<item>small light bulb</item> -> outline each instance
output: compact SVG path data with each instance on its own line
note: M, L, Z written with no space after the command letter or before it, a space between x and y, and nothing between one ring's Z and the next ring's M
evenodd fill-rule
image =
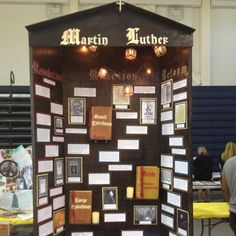
M95 53L97 49L97 46L91 45L87 48L92 52Z
M147 74L151 74L152 72L153 71L149 68L147 68L146 71Z
M80 51L84 53L88 52L88 48L86 46L82 46L80 49Z
M124 88L124 96L132 96L134 92L133 90L133 86L131 85L125 85Z
M106 69L102 67L99 69L98 76L98 77L104 79L106 76L108 72L107 69Z
M127 50L126 48L125 54L125 58L128 60L132 60L136 59L137 53L137 51L133 48L128 48Z

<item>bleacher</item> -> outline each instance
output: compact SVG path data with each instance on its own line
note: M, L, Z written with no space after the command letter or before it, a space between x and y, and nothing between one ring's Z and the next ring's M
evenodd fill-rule
M31 109L30 90L28 86L0 86L0 149L11 148L15 148L20 145L27 146L31 145Z
M224 150L225 145L228 141L232 141L236 142L236 86L193 86L192 89L192 144L193 156L196 156L196 151L198 146L203 145L207 148L208 152L212 155L213 159L213 171L220 171L218 163L221 154Z

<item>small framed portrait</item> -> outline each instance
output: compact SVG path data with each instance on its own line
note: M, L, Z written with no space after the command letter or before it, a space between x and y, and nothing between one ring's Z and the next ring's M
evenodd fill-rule
M28 166L24 166L20 172L20 178L18 180L17 184L19 189L33 189L33 173L32 166L30 165Z
M48 174L40 174L42 175L37 175L36 178L37 201L37 206L41 206L47 204L48 204Z
M69 183L82 183L83 181L83 168L82 157L66 157L66 182Z
M118 187L114 187L110 186L108 187L103 187L102 190L102 202L103 210L117 210L118 208Z
M86 99L84 98L68 98L68 123L71 124L82 124L82 125L86 123Z
M189 212L186 211L181 209L177 208L177 231L178 235L189 236Z
M149 224L150 225L156 225L157 223L157 206L153 205L138 205L134 206L134 225L145 225Z
M64 159L62 158L55 158L54 161L54 185L56 186L65 184L64 183Z
M155 98L140 98L140 124L156 124L157 122L157 99Z
M126 96L124 95L124 91L125 85L121 85L123 84L119 85L112 85L112 99L113 109L121 110L124 109L130 109L130 96Z
M65 208L64 208L62 209L61 209L57 211L53 212L53 234L56 235L60 233L65 230Z
M175 130L186 129L187 129L187 101L183 101L181 102L175 103Z
M63 135L64 131L63 124L63 118L58 116L54 116L54 134L57 135Z
M173 89L173 82L172 80L168 80L166 81L161 83L161 109L168 109L172 108L173 104L173 95L172 97Z
M172 190L173 188L173 170L171 169L161 168L161 178L162 188L168 190Z

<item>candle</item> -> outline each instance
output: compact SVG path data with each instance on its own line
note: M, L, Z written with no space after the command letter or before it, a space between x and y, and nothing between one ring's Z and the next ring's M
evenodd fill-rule
M99 224L99 212L92 212L92 223L95 224Z
M133 198L134 194L134 188L132 187L127 187L126 190L126 197L129 198Z

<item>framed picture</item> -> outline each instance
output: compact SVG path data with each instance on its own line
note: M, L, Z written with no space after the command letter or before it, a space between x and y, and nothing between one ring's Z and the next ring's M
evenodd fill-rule
M183 129L187 129L187 101L185 101L181 102L175 103L175 129L178 130Z
M9 160L5 160L1 161L0 166L0 174L5 177L13 178L17 176L19 173L19 167L17 163L15 161L8 159Z
M71 124L85 124L86 122L86 99L84 98L68 98L68 123Z
M177 207L181 207L182 205L182 194L181 194L174 192L167 191L167 203L169 203L169 204Z
M186 211L181 209L177 208L177 231L178 235L189 236L189 212Z
M161 179L162 187L163 189L172 190L173 188L173 170L171 169L161 168Z
M161 167L172 168L174 167L174 156L170 154L161 154L161 161L160 165Z
M175 160L174 165L174 171L175 173L185 175L189 175L189 161L185 160Z
M168 109L172 108L173 104L173 95L172 97L173 89L173 82L172 80L168 80L166 81L161 83L161 109Z
M54 161L54 185L56 186L64 184L64 159L62 158L55 158Z
M102 190L102 202L103 210L117 210L118 208L118 189L119 188L110 186L108 187L103 187Z
M134 206L134 225L145 225L149 224L152 225L156 225L157 223L157 206L153 205L138 205Z
M53 212L53 234L56 235L60 233L65 230L65 208L64 208L62 209L61 209L57 211Z
M124 93L124 89L125 85L112 85L112 99L113 109L130 109L130 96L125 96Z
M37 206L41 206L47 204L48 204L48 174L40 174L42 175L37 175L36 177L37 199L36 198L37 202Z
M64 131L63 124L63 118L58 116L54 116L54 134L57 135L63 135Z
M161 217L160 215L161 219L161 223L169 228L174 229L175 219L174 217L169 215L170 214L166 214L162 212L161 213Z
M83 172L82 157L66 157L66 182L69 183L82 183L83 181Z
M140 98L140 124L155 124L157 123L156 119L157 121L157 99L155 98Z
M175 176L173 179L173 185L174 189L186 192L190 191L189 190L189 179Z

